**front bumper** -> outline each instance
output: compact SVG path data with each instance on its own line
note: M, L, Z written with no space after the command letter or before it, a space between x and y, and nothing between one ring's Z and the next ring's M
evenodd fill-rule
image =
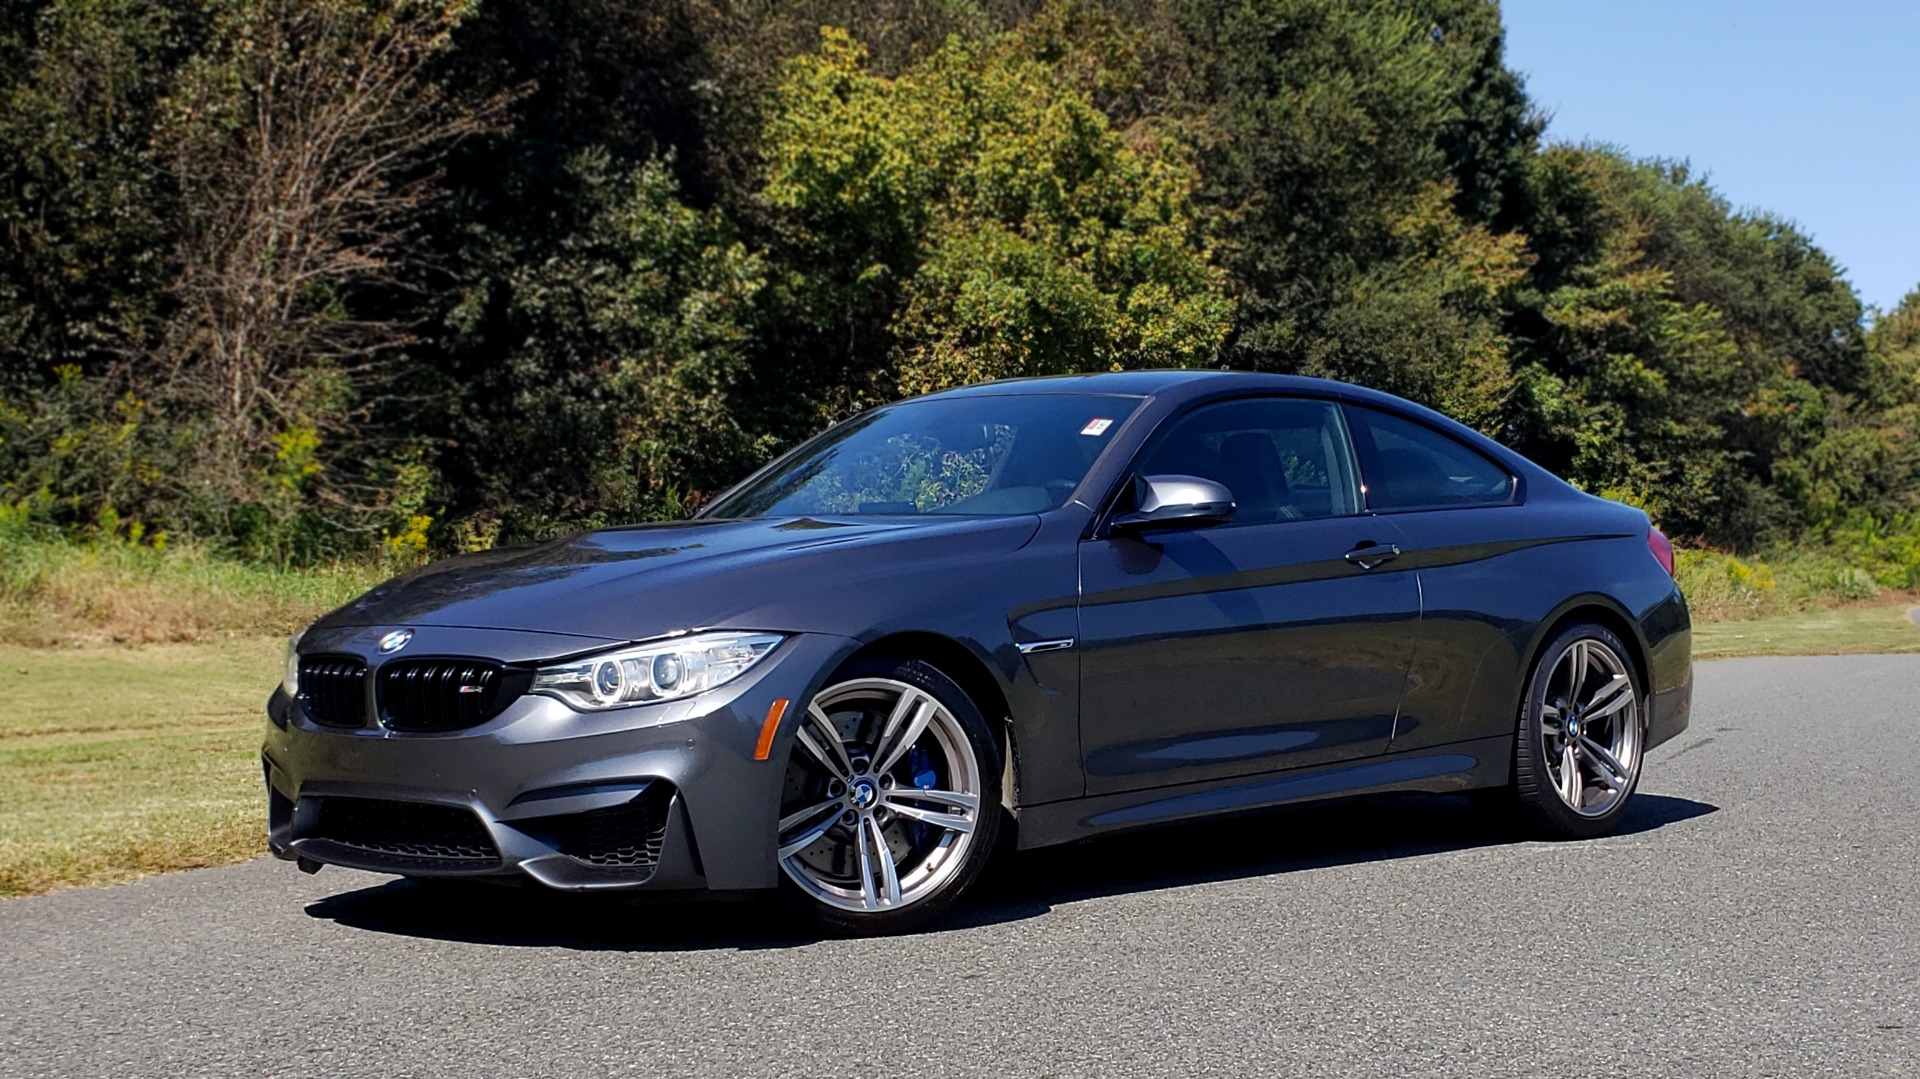
M778 882L774 843L785 761L799 707L789 707L767 760L754 759L761 729L776 699L805 703L852 642L825 634L794 635L740 680L688 700L587 715L545 696L523 695L497 717L472 729L432 734L393 732L377 724L349 730L318 726L279 689L272 696L262 764L268 788L270 849L279 857L404 875L518 878L565 890L627 889L736 891L770 888ZM433 627L416 629L422 651L435 647ZM460 642L471 649L473 630Z

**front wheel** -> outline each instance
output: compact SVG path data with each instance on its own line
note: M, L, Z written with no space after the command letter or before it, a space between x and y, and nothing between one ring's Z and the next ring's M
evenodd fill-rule
M1646 698L1624 642L1603 626L1583 622L1563 629L1543 648L1528 683L1516 732L1512 783L1504 799L1531 830L1548 838L1593 838L1614 830L1636 789L1641 770Z
M776 851L790 894L813 920L836 932L870 934L902 931L922 926L949 908L978 876L994 850L1000 822L1000 753L997 740L977 706L950 678L925 661L881 659L849 664L814 699L800 718L785 776Z

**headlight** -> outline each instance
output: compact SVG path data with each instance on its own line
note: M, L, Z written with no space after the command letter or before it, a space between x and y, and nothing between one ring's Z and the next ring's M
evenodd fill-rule
M771 652L784 638L778 634L713 632L666 640L605 653L537 670L531 691L555 697L582 711L597 711L637 704L673 700L704 692L737 678Z
M289 699L297 698L299 690L298 680L299 672L299 659L298 646L304 632L304 629L291 635L287 643L283 675L282 690Z

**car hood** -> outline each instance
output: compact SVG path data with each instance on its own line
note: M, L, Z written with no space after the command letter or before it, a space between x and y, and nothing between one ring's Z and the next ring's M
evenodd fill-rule
M316 627L330 630L361 626L437 626L516 630L623 641L637 640L675 631L712 627L805 630L796 612L831 595L834 578L892 562L908 573L918 564L965 554L987 558L1021 548L1036 533L1038 517L1006 518L783 518L685 522L599 530L533 547L502 549L454 557L390 580L323 618Z

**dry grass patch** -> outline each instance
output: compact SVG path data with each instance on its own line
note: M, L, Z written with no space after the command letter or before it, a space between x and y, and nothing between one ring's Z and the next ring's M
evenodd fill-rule
M77 643L152 643L194 641L216 636L286 634L371 587L391 572L381 567L344 565L295 569L238 561L190 549L162 551L116 544L79 545L58 541L14 541L10 538L0 550L0 643L37 646Z

